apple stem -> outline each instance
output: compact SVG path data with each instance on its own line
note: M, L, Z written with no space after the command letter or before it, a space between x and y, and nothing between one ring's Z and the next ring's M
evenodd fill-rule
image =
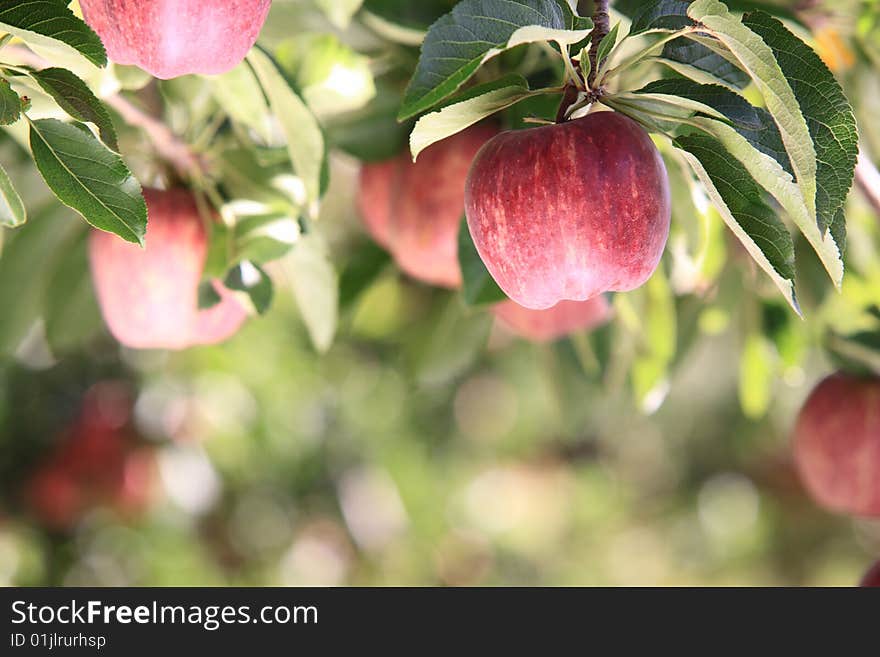
M591 37L591 44L589 55L591 66L588 82L588 87L592 87L594 81L600 64L597 60L598 56L598 48L603 38L609 33L610 27L609 4L609 0L594 0L594 11L592 16L594 27Z

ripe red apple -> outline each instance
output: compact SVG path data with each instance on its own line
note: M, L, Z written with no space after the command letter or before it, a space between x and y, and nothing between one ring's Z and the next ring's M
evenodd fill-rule
M800 412L794 431L794 454L801 480L817 503L832 511L861 516L880 516L880 378L864 378L842 373L836 373L826 378L812 391Z
M270 8L271 0L79 0L85 20L101 38L110 59L119 64L139 66L156 77L166 79L188 74L218 74L228 71L240 63L256 40Z
M607 291L627 291L642 285L656 269L668 236L671 211L669 184L662 158L646 132L631 119L613 112L597 112L572 121L525 130L502 132L486 144L476 156L467 179L465 206L471 236L486 267L509 298L530 309L548 309L562 300L587 300Z
M377 242L388 249L401 269L414 278L439 286L455 288L462 284L457 256L457 237L464 206L464 186L470 164L480 147L498 132L492 124L478 124L430 146L421 153L415 164L408 153L403 153L391 160L363 165L360 178L358 204L368 230Z
M492 306L491 310L502 325L516 335L537 342L553 341L576 331L592 329L604 323L610 318L611 309L605 297L600 296L584 301L561 301L551 308L543 310L535 310L524 307L510 300Z
M217 280L214 285L222 300L210 309L198 310L198 287L207 256L207 234L193 197L185 190L148 190L144 192L149 216L145 249L124 241L109 233L93 230L90 241L90 257L93 280L101 309L110 331L122 344L135 348L182 349L193 345L217 343L234 334L246 318L246 311Z
M877 561L865 574L860 582L860 586L865 587L880 587L880 561Z

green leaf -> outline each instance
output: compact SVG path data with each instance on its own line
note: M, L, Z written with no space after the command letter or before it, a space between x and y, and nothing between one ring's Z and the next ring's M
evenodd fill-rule
M665 45L658 61L673 69L678 73L702 83L716 83L735 90L746 88L750 80L748 73L702 44L680 36Z
M321 235L313 232L306 235L298 241L294 249L280 263L293 292L294 297L312 342L316 349L322 353L331 346L336 329L338 317L338 289L337 276L329 257L327 245Z
M579 63L581 75L584 80L589 80L592 67L592 63L589 57L589 46L588 46L581 49L579 56Z
M28 43L52 51L60 51L61 56L68 56L72 50L80 54L98 67L104 67L107 63L106 53L99 37L86 23L73 14L65 2L57 0L26 0L19 2L6 2L6 7L0 7L0 30L8 32Z
M448 97L473 75L484 62L507 49L526 43L541 41L554 41L564 46L579 42L586 37L592 24L585 19L579 19L578 23L589 27L582 29L572 29L576 21L569 7L554 0L463 0L431 26L423 43L417 68L407 90L397 119L404 120L425 111Z
M41 119L30 122L30 146L38 169L49 187L63 203L80 213L87 222L97 228L114 233L126 240L143 245L146 230L147 212L140 186L119 155L106 148L85 126L68 124L54 119Z
M279 258L287 254L300 237L299 225L295 218L283 211L274 212L267 208L264 212L246 215L237 214L234 226L236 258L244 260L249 260L257 264L262 264ZM234 209L237 204L233 202L224 206L224 213L227 207Z
M273 285L269 276L257 265L249 261L245 260L230 269L222 283L231 290L242 292L247 295L257 314L261 315L265 314L271 305L273 294Z
M793 309L800 314L794 288L795 267L794 248L791 236L772 208L764 202L761 189L738 160L728 153L718 141L712 138L699 135L689 135L676 138L674 144L679 148L710 196L724 220L756 262L772 279Z
M633 17L632 24L629 32L630 36L652 31L668 31L673 32L693 24L687 14L687 9L690 2L681 0L655 0L650 2L646 2L640 12Z
M308 200L314 204L320 198L321 176L325 155L324 136L316 119L300 97L291 87L270 57L259 48L252 48L246 59L253 68L266 94L271 109L278 119L286 139L289 153L295 172L302 180ZM312 213L317 212L314 207Z
M775 355L769 341L760 333L755 333L748 336L742 351L740 362L739 397L742 410L745 416L751 419L756 420L764 416L769 408L772 395L772 386L776 374L774 365Z
M390 254L372 241L367 241L348 259L347 264L340 277L339 290L339 304L342 309L349 307L372 283L390 262Z
M43 90L53 97L60 107L70 116L79 121L92 123L98 128L102 141L114 151L119 151L116 132L109 114L103 104L92 92L84 81L66 69L53 67L35 71L30 74Z
M774 57L774 53L764 41L729 12L724 4L715 0L695 0L688 9L689 16L699 22L726 46L748 73L761 92L768 110L777 124L799 186L810 214L815 214L816 202L816 156L809 130L794 93Z
M20 117L22 109L22 102L20 97L11 87L10 83L4 78L0 78L0 125L10 125L16 122Z
M479 255L470 235L466 219L462 218L458 235L458 257L463 279L463 298L468 305L478 305L495 303L506 300L506 296L489 273Z
M542 90L531 91L526 80L521 75L510 74L496 81L474 87L459 98L437 111L426 114L418 120L410 136L410 149L414 160L427 147L460 131L501 110L511 106L524 99L547 92Z
M271 143L272 119L265 96L252 68L243 62L226 73L210 78L215 99L226 113L235 121L252 129L266 143Z
M21 198L15 188L5 169L0 164L0 226L11 227L16 227L26 222L27 218L26 210Z
M806 205L800 191L787 170L770 154L766 154L751 140L756 135L768 135L776 128L769 116L764 117L765 125L754 125L755 121L760 122L762 116L740 96L718 85L700 85L689 80L662 80L648 85L631 96L664 99L669 103L681 102L683 107L700 110L689 105L699 99L700 103L720 112L732 125L703 116L695 116L682 122L696 127L718 139L723 145L746 169L755 181L775 198L805 236L818 255L835 285L840 286L844 272L842 255L831 235L822 233ZM664 91L668 94L646 93L650 91Z
M619 31L620 23L618 21L602 39L599 44L597 51L597 66L601 67L602 62L603 62L617 43L617 36Z
M753 12L743 16L743 23L762 38L770 48L793 90L809 129L815 149L817 160L816 215L822 231L831 226L837 213L842 207L852 183L858 150L858 135L853 111L839 84L817 54L776 19L762 12Z

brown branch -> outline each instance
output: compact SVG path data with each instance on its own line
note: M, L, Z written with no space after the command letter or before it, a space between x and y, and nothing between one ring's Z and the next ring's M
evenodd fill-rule
M857 164L855 170L855 179L858 186L880 219L880 173L868 156L862 151L858 157Z
M588 83L589 88L593 86L600 62L597 61L598 55L598 48L603 38L608 34L610 29L609 0L594 0L594 10L592 18L594 26L591 38L591 44L589 55L591 66Z
M125 122L144 131L148 137L156 153L171 165L180 176L187 177L193 173L204 171L206 167L204 160L192 150L190 146L173 132L164 122L139 108L121 94L112 94L101 98L105 103L115 109ZM25 47L18 46L7 46L2 53L25 66L40 69L50 66L49 62Z

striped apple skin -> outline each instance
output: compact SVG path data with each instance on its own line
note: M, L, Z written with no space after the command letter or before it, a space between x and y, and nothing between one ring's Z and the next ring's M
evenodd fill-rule
M465 204L469 230L483 262L508 297L529 309L548 309L563 300L584 301L607 291L626 291L641 286L656 269L667 240L671 214L670 190L666 170L660 155L647 133L633 120L613 112L597 112L579 119L554 125L501 133L486 144L475 157L466 183Z

